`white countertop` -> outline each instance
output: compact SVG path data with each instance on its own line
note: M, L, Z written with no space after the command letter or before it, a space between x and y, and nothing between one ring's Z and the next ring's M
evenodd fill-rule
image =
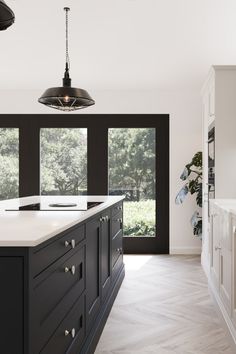
M236 214L236 199L211 199L209 204L216 205L221 208L225 210L234 214Z
M54 236L102 211L125 198L124 196L33 196L29 197L0 201L0 247L31 247L36 246ZM51 203L73 202L81 205L88 202L103 202L103 203L86 211L69 211L65 210L55 211L6 211L6 209L12 209L29 204L41 203L49 205Z

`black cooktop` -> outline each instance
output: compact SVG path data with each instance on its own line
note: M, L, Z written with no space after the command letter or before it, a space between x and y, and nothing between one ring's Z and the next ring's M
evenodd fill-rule
M42 205L39 203L30 204L10 209L6 209L6 211L33 211L31 210L40 211L85 211L103 203L104 202L87 202L84 207L80 207L82 206L75 204L77 203L51 203L47 205L45 205L45 203Z

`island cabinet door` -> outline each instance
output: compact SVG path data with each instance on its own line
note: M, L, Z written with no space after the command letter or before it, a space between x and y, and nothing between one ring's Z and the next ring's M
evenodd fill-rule
M100 223L100 216L97 217L86 223L86 330L89 331L99 311L100 306L101 302L100 285L100 252L101 246Z
M23 331L24 327L24 287L23 289L24 280L23 257L4 257L0 256L0 270L1 290L0 313L0 353L5 354L26 354L26 347L24 350L24 341L23 343L24 333Z
M111 283L111 229L111 220L110 215L111 213L109 209L108 209L101 215L100 222L101 247L101 285L102 299L103 301L106 297L109 291Z

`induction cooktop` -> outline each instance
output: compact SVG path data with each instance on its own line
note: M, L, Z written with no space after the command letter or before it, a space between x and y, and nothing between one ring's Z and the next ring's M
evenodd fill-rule
M72 202L72 203L66 202L68 203L48 203L50 204L42 203L44 204L38 203L30 204L9 209L6 209L6 211L57 211L85 211L90 209L103 203L104 202L87 202L80 205Z

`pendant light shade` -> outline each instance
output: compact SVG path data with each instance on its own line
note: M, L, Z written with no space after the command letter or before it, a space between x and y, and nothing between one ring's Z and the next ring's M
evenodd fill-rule
M41 103L52 108L57 109L68 112L88 107L95 104L95 102L90 96L86 90L78 88L71 87L71 79L69 75L70 63L68 51L68 13L70 9L67 7L63 8L66 12L66 61L64 77L62 82L64 86L58 87L53 87L46 90L43 94L38 100Z
M64 87L54 87L46 90L43 95L39 98L39 102L53 108L65 111L71 111L80 109L85 108L94 104L95 103L88 93L88 92L82 89L78 88L68 87L70 88Z
M15 16L13 12L6 4L3 0L0 0L0 31L4 30L11 26L14 22L15 18Z

